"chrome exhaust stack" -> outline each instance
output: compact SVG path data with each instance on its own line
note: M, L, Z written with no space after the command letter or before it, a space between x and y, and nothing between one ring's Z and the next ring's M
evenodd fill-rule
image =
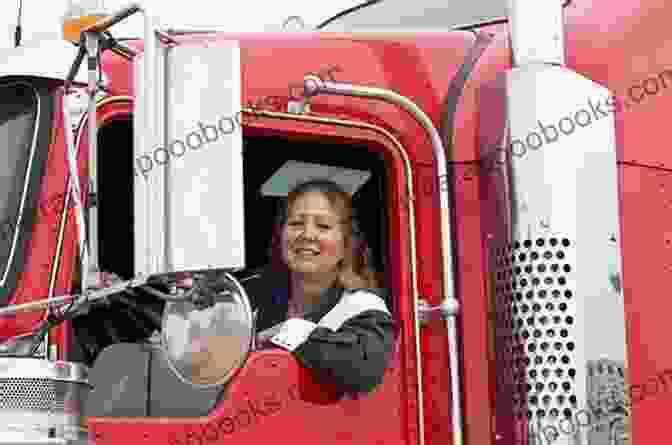
M622 292L617 162L616 113L622 112L618 101L608 89L565 66L561 1L536 2L510 0L510 37L514 67L479 89L479 139L483 190L484 238L487 242L486 255L496 314L493 324L497 370L497 429L494 433L506 441L567 445L608 443L610 432L596 425L608 418L628 411L625 401L604 403L605 389L615 384L625 389L627 367L624 302ZM596 373L596 368L613 370Z

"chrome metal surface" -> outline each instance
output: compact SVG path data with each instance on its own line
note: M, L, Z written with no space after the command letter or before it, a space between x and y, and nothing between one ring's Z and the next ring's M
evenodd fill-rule
M31 332L31 333L14 336L0 342L0 356L21 357L28 357L41 358L45 357L46 348L46 342L37 340L41 343L34 353L32 352L36 341L36 332Z
M246 292L232 275L225 273L226 283L220 281L220 285L228 287L212 297L212 303L202 307L190 301L170 302L166 304L162 319L161 347L173 371L183 382L199 387L210 387L225 384L244 363L251 350L254 336L253 327L253 317L250 303Z
M139 276L131 280L118 282L103 289L90 291L87 292L83 295L68 295L34 301L27 303L11 305L0 309L0 316L13 314L21 312L30 311L53 306L57 306L72 302L74 300L78 304L95 301L131 288L142 286L147 282L147 277L143 276Z
M9 315L21 312L38 310L39 309L43 309L53 305L59 305L69 303L73 300L73 296L68 295L48 299L44 299L20 304L9 305L0 309L0 316Z
M163 43L167 45L177 45L178 41L174 39L166 32L165 32L157 30L156 29L155 34L159 40Z
M96 274L99 270L98 241L98 177L97 173L98 143L97 137L98 127L96 108L96 94L98 90L98 69L100 61L100 44L99 35L86 31L85 36L88 64L88 73L89 77L88 88L88 145L89 149L88 158L88 182L86 203L88 212L87 228L88 232L87 239L89 252L88 263L88 269L81 268L82 274L83 289L86 289L87 279L86 274Z
M87 445L88 439L78 440L70 440L55 438L26 438L21 434L11 434L5 433L1 439L0 437L0 445Z
M483 192L489 199L484 205L493 210L489 254L496 312L496 347L499 399L506 399L506 390L514 396L512 407L520 429L515 440L524 440L525 428L538 435L542 431L568 429L566 422L586 424L581 412L594 414L597 404L591 401L592 364L607 360L623 379L619 385L627 385L627 364L624 303L621 283L614 285L614 277L622 277L620 244L614 234L620 234L614 112L602 113L595 109L609 110L611 93L605 88L563 67L548 65L530 65L509 70L481 91L483 107L501 117L495 125L493 116L485 115L481 120L481 157L491 157L494 150L504 150L507 162L495 167L493 163L485 174ZM606 445L606 436L595 437L592 425L559 434L554 445ZM607 416L620 415L618 409L611 409Z
M0 379L15 378L24 378L37 379L41 378L80 383L85 383L88 375L88 368L82 364L60 361L55 362L30 358L0 358ZM0 403L4 403L1 398Z
M87 233L82 200L81 186L79 178L79 170L77 167L76 157L77 149L74 142L74 136L72 131L65 131L66 150L69 176L68 187L68 197L72 198L74 205L76 223L78 235L78 245L81 275L81 284L80 289L83 294L86 290L86 275L85 271L89 271L88 266L89 257L86 237ZM63 111L64 117L69 116L68 95L66 88L63 88L63 93L62 97L63 103Z
M241 79L240 74L240 48L237 41L218 42L217 50L198 44L187 44L166 48L158 48L154 60L147 54L137 60L135 81L138 97L135 103L134 126L134 150L137 168L134 180L135 236L134 250L136 273L154 274L243 267L245 261L242 153L242 134L239 121ZM153 90L144 88L142 73L148 65L156 67ZM145 123L149 121L146 108L151 106L156 112L152 111L154 126L152 131ZM216 174L212 174L212 166L217 166Z
M514 65L521 66L537 63L564 65L565 63L563 25L563 0L551 0L539 2L532 2L525 0L508 0L508 21Z
M135 59L134 66L136 70L134 83L136 91L134 106L134 128L143 130L134 132L134 154L138 154L141 147L156 147L162 133L157 111L164 108L163 96L165 96L165 79L160 75L165 63L166 51L157 38L155 32L155 19L146 8L143 12L144 20L144 50L141 60ZM155 230L165 218L157 212L164 204L165 176L163 169L161 169L149 178L150 187L141 188L137 178L134 189L135 211L135 227L136 271L159 271L160 258L148 247L162 243L163 230ZM140 245L147 242L147 247Z
M420 315L421 324L425 324L431 320L435 316L439 316L444 319L455 316L459 313L459 302L455 299L442 302L442 304L435 306L431 306L425 299L419 299L418 311Z
M442 186L442 178L447 178L447 167L446 156L440 136L429 117L414 103L407 98L393 91L380 88L325 81L318 76L308 74L304 79L304 93L307 98L317 94L329 94L369 98L377 100L382 100L399 106L411 115L426 131L433 148L433 153L437 168L436 184L439 191L441 248L444 300L441 305L451 309L459 307L455 294L453 271L453 263L451 239L451 222L449 188ZM449 314L446 323L449 351L452 409L451 415L453 422L453 435L454 445L462 445L463 441L461 408L460 363L457 346L457 330L455 320L456 314ZM419 339L420 315L418 311L418 301L414 302L416 339L416 350L419 358L420 354Z
M68 441L86 439L87 433L82 412L83 403L90 387L87 381L88 369L80 364L59 361L55 362L29 358L0 358L0 416L3 420L0 424L0 444L6 444L25 441L60 439Z

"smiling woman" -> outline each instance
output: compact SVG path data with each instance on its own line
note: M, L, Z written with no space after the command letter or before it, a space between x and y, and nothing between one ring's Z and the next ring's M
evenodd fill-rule
M321 379L335 383L345 392L369 392L381 383L392 353L395 334L395 324L383 298L385 294L371 266L370 252L355 219L351 196L335 183L329 180L313 179L295 186L290 192L277 219L275 232L271 245L271 262L259 275L243 284L259 310L257 329L262 332L257 336L262 346L278 346L290 351L305 367L314 369Z
M368 393L381 383L393 353L396 330L395 322L384 300L386 295L372 267L370 251L357 224L350 194L335 182L324 179L312 179L295 186L289 193L277 218L270 248L270 263L259 273L240 281L258 314L256 326L258 347L279 347L291 352L302 365L314 371L316 380L337 386L342 393ZM207 374L207 368L199 371Z

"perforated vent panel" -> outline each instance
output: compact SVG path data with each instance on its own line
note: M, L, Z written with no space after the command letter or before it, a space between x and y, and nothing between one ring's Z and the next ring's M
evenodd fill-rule
M575 351L575 307L572 274L573 266L568 260L572 255L573 244L568 238L538 238L517 241L510 245L496 250L496 294L498 337L497 350L498 362L506 364L505 375L514 388L514 409L516 417L534 422L553 422L573 416L578 407L575 385L577 375Z
M59 398L57 394L56 382L47 379L31 378L2 378L0 381L0 410L26 410L49 411L64 411L63 397Z

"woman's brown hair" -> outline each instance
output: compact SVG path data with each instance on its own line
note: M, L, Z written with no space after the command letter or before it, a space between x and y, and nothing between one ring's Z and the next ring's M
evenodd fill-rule
M357 223L351 196L336 183L327 179L312 179L294 186L283 203L277 218L269 252L271 267L278 272L290 273L283 259L281 241L282 231L287 221L290 209L298 197L310 192L319 192L326 196L334 209L341 214L344 231L345 251L344 259L340 262L340 272L337 280L339 285L346 289L367 288L380 288L381 284L372 266L371 252Z

